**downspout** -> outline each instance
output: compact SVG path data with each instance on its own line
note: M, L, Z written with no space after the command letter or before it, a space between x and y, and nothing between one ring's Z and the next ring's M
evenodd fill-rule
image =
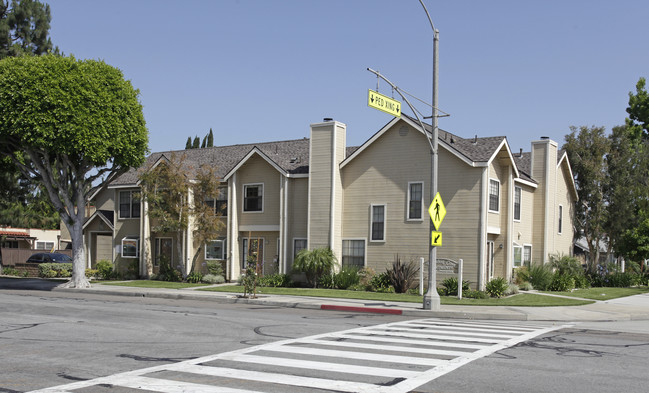
M513 260L513 246L512 239L513 223L514 201L514 180L513 167L509 165L509 173L508 180L509 184L507 217L506 218L507 221L506 226L507 233L506 240L507 244L506 253L507 257L506 262L506 277L509 282L512 278Z
M279 273L284 273L282 263L283 265L283 245L285 233L284 231L285 215L285 191L284 186L285 182L283 178L284 176L280 174L279 182L280 196L280 209L279 238L277 254L279 259L277 268Z
M289 180L287 176L284 179L285 184L284 188L285 196L284 201L285 207L284 211L285 215L284 224L284 234L282 238L282 252L283 254L282 259L283 269L283 273L287 273L288 271L287 251L288 241L288 210L289 188Z

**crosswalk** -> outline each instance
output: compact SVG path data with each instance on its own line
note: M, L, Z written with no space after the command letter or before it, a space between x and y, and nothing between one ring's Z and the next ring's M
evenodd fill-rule
M472 361L564 326L508 322L455 321L436 319L420 319L359 328L343 331L281 341L195 359L116 374L109 376L42 389L30 393L70 393L78 390L91 391L93 387L125 388L130 392L140 391L170 393L192 392L219 393L328 391L349 392L408 392Z

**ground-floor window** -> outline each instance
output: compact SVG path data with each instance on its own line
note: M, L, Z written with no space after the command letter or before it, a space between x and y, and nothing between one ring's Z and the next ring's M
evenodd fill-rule
M139 239L134 237L126 237L122 239L122 257L127 258L137 258L139 255Z
M244 238L242 242L243 251L242 254L241 268L245 270L248 258L253 256L258 264L263 263L264 257L264 238Z
M518 267L522 266L523 260L523 248L519 245L514 245L513 248L513 253L514 257L513 264L514 267Z
M307 239L303 238L296 238L292 241L294 241L293 248L293 259L295 259L300 251L307 248Z
M363 268L365 265L365 240L343 240L342 247L342 267L348 267L355 266L353 267Z
M226 239L219 239L217 240L213 240L207 243L205 247L205 260L221 260L225 259L226 253L226 243L227 245Z
M529 267L531 264L531 260L532 246L530 245L524 245L523 248L523 263L524 265Z

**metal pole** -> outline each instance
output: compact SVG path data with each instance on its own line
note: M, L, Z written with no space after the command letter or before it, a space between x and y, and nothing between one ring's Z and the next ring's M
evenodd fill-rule
M438 191L438 126L438 52L439 31L435 29L429 14L422 0L420 2L425 11L433 30L433 71L432 102L432 135L431 168L430 196L431 202ZM427 310L440 310L440 298L436 288L436 258L437 252L436 247L432 246L432 240L429 246L429 261L428 290L423 299L423 308ZM435 229L431 219L430 228L430 234Z

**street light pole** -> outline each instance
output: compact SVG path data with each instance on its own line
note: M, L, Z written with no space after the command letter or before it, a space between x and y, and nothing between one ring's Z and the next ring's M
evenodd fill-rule
M431 202L438 191L438 56L439 32L434 26L432 20L428 11L422 0L419 0L425 11L433 31L433 74L432 97L432 129L431 170L430 195ZM440 298L436 286L436 271L437 249L431 242L429 246L429 260L428 289L423 299L423 308L426 310L440 310ZM435 228L431 219L430 230L431 236Z

